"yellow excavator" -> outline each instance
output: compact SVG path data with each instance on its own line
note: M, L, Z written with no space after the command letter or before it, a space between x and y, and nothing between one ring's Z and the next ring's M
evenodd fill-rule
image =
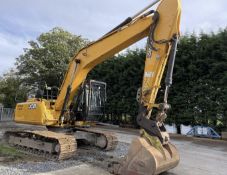
M105 150L111 150L115 148L117 144L117 138L112 134L92 127L88 128L82 126L87 122L83 120L83 106L79 105L87 97L83 95L86 92L87 84L85 80L88 73L97 65L138 41L147 37L147 49L142 86L136 95L139 103L139 112L137 118L137 122L141 129L141 136L133 140L128 153L123 161L120 165L116 173L124 175L148 175L159 174L177 166L179 162L179 155L176 149L171 143L163 122L167 116L166 113L170 107L167 101L169 89L172 83L172 76L178 40L180 34L179 30L181 11L181 0L156 0L148 6L133 16L128 18L119 25L99 39L80 50L73 58L66 73L58 94L55 99L49 92L50 99L48 96L38 95L34 98L30 98L25 102L16 104L15 115L15 122L20 123L46 126L49 130L41 131L36 130L26 131L6 131L5 136L8 143L21 149L37 154L60 160L69 158L76 152L78 139L84 139L91 144ZM166 67L165 91L163 103L159 104L154 103L160 86L160 83ZM155 117L151 114L153 108L158 108ZM150 10L153 5L157 5L156 10ZM77 110L77 115L72 109L81 109Z

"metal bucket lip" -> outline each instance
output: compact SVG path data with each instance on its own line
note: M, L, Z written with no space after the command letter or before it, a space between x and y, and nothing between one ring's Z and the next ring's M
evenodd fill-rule
M132 174L139 175L143 174L144 175L152 175L161 173L169 170L176 167L179 163L180 159L178 152L176 148L173 144L169 143L170 150L171 150L173 154L171 158L165 159L161 153L155 148L148 143L145 139L140 137L133 140L131 145L130 146L129 151L124 162L122 163L120 168L119 170L119 174L126 175ZM168 151L164 148L167 153Z

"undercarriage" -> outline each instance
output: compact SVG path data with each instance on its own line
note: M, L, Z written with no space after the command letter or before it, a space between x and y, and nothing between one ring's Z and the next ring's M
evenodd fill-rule
M42 131L6 131L4 137L7 143L12 146L23 152L29 153L49 159L56 160L61 160L68 159L75 155L77 148L77 142L92 146L95 146L101 149L106 151L113 150L116 148L118 142L116 137L112 133L99 131L91 128L75 128L71 129L53 128L48 130Z

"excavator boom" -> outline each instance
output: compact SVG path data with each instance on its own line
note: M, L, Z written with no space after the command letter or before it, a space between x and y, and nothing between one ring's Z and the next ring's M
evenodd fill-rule
M55 104L55 110L57 111L62 110L65 106L65 110L71 103L75 94L83 81L85 80L88 73L97 65L138 41L149 36L147 55L144 71L143 87L143 101L151 108L155 100L160 84L161 79L168 57L171 46L171 42L167 42L172 39L174 35L179 36L179 30L181 10L181 4L180 0L162 0L156 11L148 11L148 13L138 16L138 14L131 18L126 19L125 25L116 27L113 31L79 51L74 57L70 64L61 87L61 90ZM66 99L67 89L71 85L68 99ZM162 41L168 41L162 44L154 41ZM151 46L157 49L158 51L152 50ZM156 4L159 1L155 1ZM66 100L64 105L65 98Z

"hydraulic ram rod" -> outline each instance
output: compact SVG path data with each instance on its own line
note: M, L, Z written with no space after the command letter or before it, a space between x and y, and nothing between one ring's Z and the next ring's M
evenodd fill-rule
M137 17L153 6L161 0L156 0L154 1L143 9L137 13L133 16L131 18L133 19Z

